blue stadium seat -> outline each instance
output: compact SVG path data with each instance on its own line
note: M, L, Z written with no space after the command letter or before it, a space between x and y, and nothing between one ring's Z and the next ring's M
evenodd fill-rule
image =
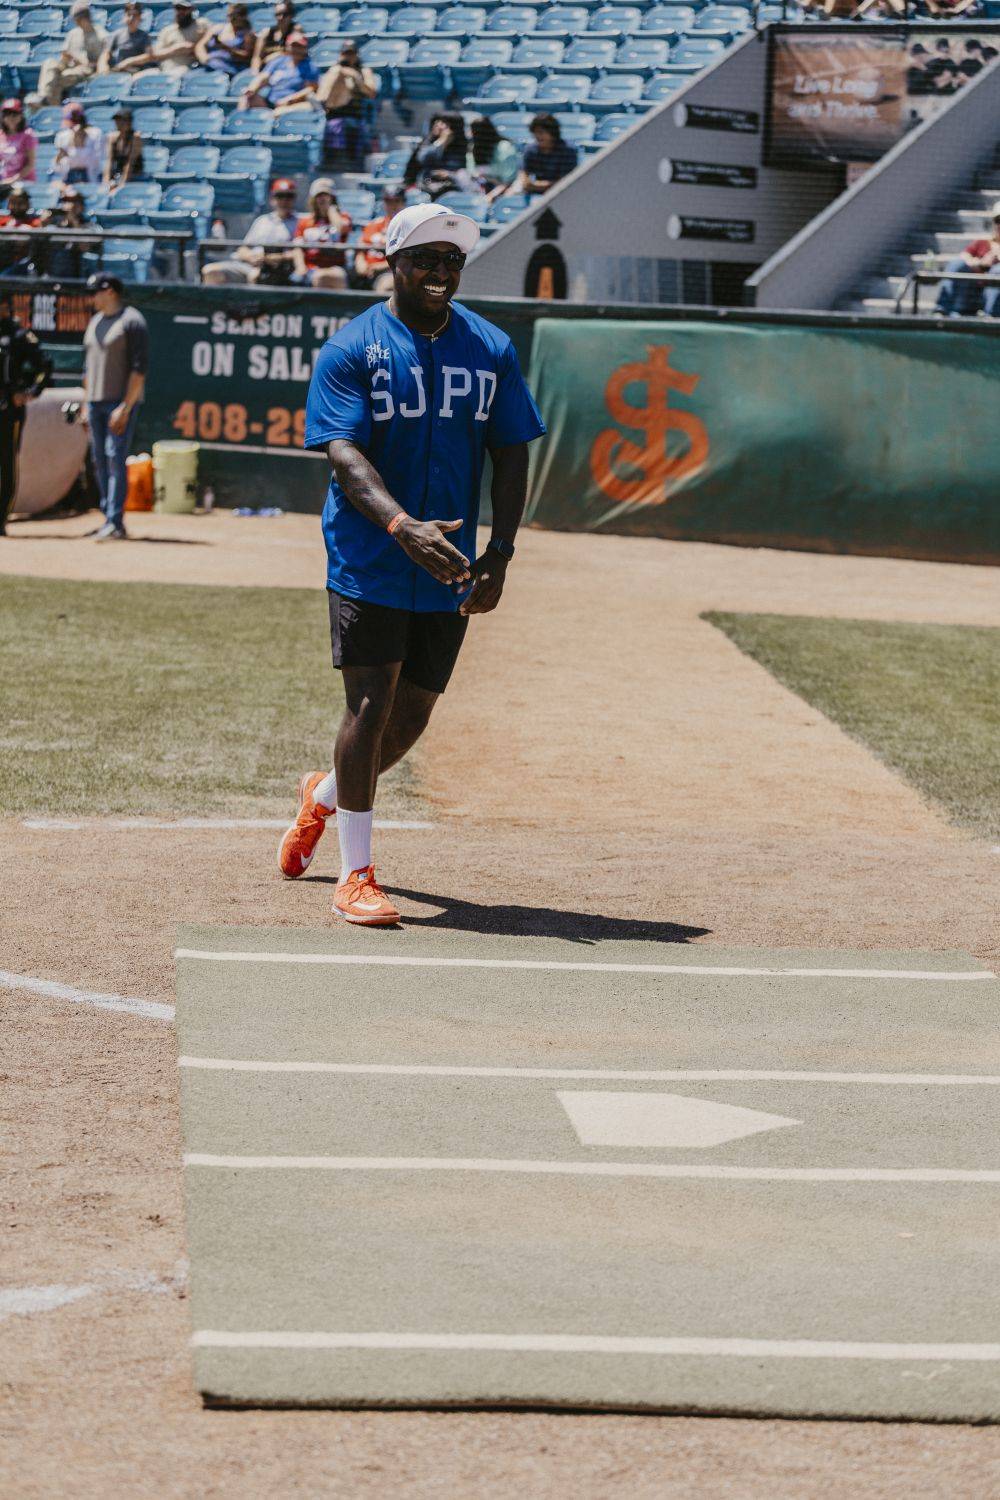
M193 144L203 141L205 137L213 136L222 133L226 116L224 111L218 104L191 105L178 111L175 119L174 132L175 139Z
M272 169L276 174L292 176L309 172L315 169L318 162L322 137L325 126L325 118L318 110L315 115L301 111L295 111L275 119L272 133L267 142L272 154Z
M401 179L412 152L404 148L397 148L386 153L375 169L375 178L381 182L395 182Z
M42 36L57 36L62 37L67 28L62 10L54 8L41 8L21 12L18 34L21 38L30 38Z
M274 123L274 116L270 110L257 109L235 110L226 117L222 133L224 137L241 136L239 137L259 138L271 135Z
M530 6L522 4L501 4L488 14L485 29L486 34L519 37L534 30L538 19L538 13Z
M452 65L450 70L453 88L458 96L474 95L492 75L496 69L504 66L512 54L514 43L512 39L503 37L478 37L467 42L463 48L459 62Z
M99 263L103 268L119 276L122 280L141 283L147 281L150 262L155 244L152 240L110 239L104 241L102 257L92 257L95 267Z
M429 6L407 3L389 15L387 34L395 36L416 37L424 36L435 30L435 10Z
M587 36L578 38L570 43L564 55L562 63L563 68L576 70L584 68L596 71L612 65L614 60L616 49L615 37L593 37Z
M550 110L569 109L589 98L592 80L589 74L554 73L541 78L533 102L540 109Z
M171 134L175 121L175 111L167 105L155 104L134 109L133 114L134 129L143 137L154 139Z
M592 86L588 102L589 108L600 113L610 113L621 110L623 106L637 105L642 97L644 82L642 75L637 73L623 73L614 75L602 75Z
M720 39L706 38L699 42L694 42L687 36L672 49L670 61L662 71L671 74L691 75L701 71L715 55L719 54L725 50L725 45Z
M537 34L556 33L562 35L575 36L587 30L587 11L584 6L556 4L548 7L540 13L536 28Z
M40 181L50 176L53 168L56 152L56 148L53 142L40 142L36 149L35 165L36 175Z
M435 32L439 34L473 36L483 31L486 19L486 8L479 6L459 4L450 6L436 15Z
M87 123L96 127L106 134L114 130L114 113L119 106L111 104L100 104L92 105L86 103L86 115Z
M178 97L182 101L191 101L208 102L226 97L230 86L230 78L223 73L206 69L191 69L182 76Z
M532 113L526 110L506 111L491 111L490 116L499 133L520 147L531 141L530 124Z
M59 182L38 182L31 185L30 195L32 208L37 211L57 207L62 188Z
M81 182L74 185L83 197L89 213L100 211L107 207L108 201L108 192L102 183Z
M674 49L675 53L682 46L690 56L700 55L705 58L720 54L726 49L726 43L721 39L708 36L699 36L688 32L682 39L679 47Z
M165 102L176 98L179 94L182 80L180 76L162 72L153 68L134 75L129 101L144 100Z
M45 106L35 111L29 118L29 124L39 138L47 136L51 137L61 128L62 120L62 106Z
M408 61L398 67L397 74L402 97L409 99L444 99L450 94L452 87L450 65L458 61L462 45L460 37L436 35L414 43L410 49Z
M157 177L166 178L171 184L175 181L198 181L214 172L219 171L219 158L222 153L216 145L179 145L172 153L165 172L157 172Z
M478 223L484 223L488 216L488 205L483 195L478 193L467 193L456 191L449 191L440 195L436 201L458 213L466 215Z
M639 30L644 34L664 37L671 41L675 41L693 25L696 13L693 7L658 4L651 7L644 13Z
M601 144L606 144L616 139L626 130L636 124L638 116L633 113L613 113L603 117L597 125L595 132L594 139Z
M489 211L489 221L502 225L519 216L530 204L530 199L524 195L512 193L508 193L491 203Z
M151 228L165 230L184 228L191 228L199 240L207 236L214 207L214 192L210 184L198 182L187 184L176 184L170 187L164 195L160 210L149 214L148 223Z
M667 64L670 57L670 45L666 38L634 36L625 40L619 45L614 59L613 68L631 71L641 70L652 72Z
M502 104L525 103L533 100L538 84L537 78L532 75L523 75L515 76L496 73L483 87L480 94L464 101L468 107L485 109L488 113L491 106Z
M376 36L364 44L359 51L363 64L380 73L389 72L399 64L407 61L410 47L409 41L405 37Z
M588 31L593 34L627 35L639 30L642 16L640 8L636 6L609 4L600 6L588 17Z
M86 80L79 92L84 101L113 100L120 100L129 96L132 85L132 76L112 74L98 74Z
M163 191L161 185L154 181L139 180L126 182L109 197L109 207L118 213L131 212L141 216L159 209Z
M8 67L22 67L28 63L30 58L32 49L30 40L26 38L18 38L10 39L4 38L2 63Z
M683 80L675 76L659 73L646 83L643 96L640 102L642 106L648 108L656 105L673 95L682 84Z
M18 12L10 8L0 9L0 38L6 38L14 36L18 30Z
M346 11L342 18L344 33L353 37L376 35L385 31L388 24L389 14L388 10L372 6L356 6Z
M374 193L364 188L339 188L336 195L340 210L351 218L353 225L364 225L376 216L376 198Z
M337 34L340 29L340 10L323 5L308 5L296 13L296 25L309 36L324 36ZM273 20L273 14L267 24L271 24Z
M241 145L228 149L221 158L218 172L209 175L209 181L214 188L216 206L220 211L234 213L259 211L266 197L272 173L272 154L267 148L255 145Z
M565 43L560 39L553 37L540 38L535 35L515 45L508 69L527 69L536 72L556 66L561 62L565 51Z
M159 179L160 174L168 170L170 151L167 146L153 143L143 143L143 155L144 175L149 178Z
M274 13L272 5L264 5L253 6L249 12L250 23L256 34L266 29L273 24Z
M252 82L257 75L254 69L248 68L240 71L229 80L228 87L229 98L238 98ZM318 60L314 51L312 60L318 64Z
M572 146L578 147L593 140L597 123L595 116L587 112L556 112L556 118L560 126L560 132L564 140Z

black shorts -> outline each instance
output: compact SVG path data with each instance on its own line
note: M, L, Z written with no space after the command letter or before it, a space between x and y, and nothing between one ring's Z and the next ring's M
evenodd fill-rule
M434 693L443 693L453 672L468 625L468 618L456 612L413 612L344 596L330 589L328 593L333 663L335 667L383 665L402 662L402 676L417 686Z

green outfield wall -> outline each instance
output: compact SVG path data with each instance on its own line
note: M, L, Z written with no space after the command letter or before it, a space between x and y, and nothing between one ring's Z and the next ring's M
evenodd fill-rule
M549 427L549 436L533 446L528 520L539 526L749 544L1000 563L1000 323L854 319L847 316L585 306L503 298L469 298L469 304L510 333ZM199 484L213 486L218 503L319 511L329 482L326 458L301 452L305 401L313 360L325 339L372 303L367 294L159 284L129 289L151 331L151 370L136 442L140 450L163 438L189 437L200 443ZM90 305L80 286L18 282L19 312L59 354L62 369L76 361Z
M1000 341L993 333L737 324L733 322L628 322L595 319L566 322L542 318L536 323L530 379L550 432L533 450L528 518L541 527L973 562L1000 563Z

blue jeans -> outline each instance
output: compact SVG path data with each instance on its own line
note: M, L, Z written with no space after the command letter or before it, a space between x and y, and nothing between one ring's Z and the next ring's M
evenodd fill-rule
M108 419L120 402L116 400L103 400L89 403L91 448L96 479L100 495L100 507L107 520L118 527L122 527L127 485L126 460L128 456L138 415L137 408L132 409L125 432L119 436L109 431Z
M975 317L983 303L983 284L970 281L955 281L945 280L940 285L936 306L936 311L946 316L956 316ZM948 272L969 272L969 267L959 255L949 261L944 269Z

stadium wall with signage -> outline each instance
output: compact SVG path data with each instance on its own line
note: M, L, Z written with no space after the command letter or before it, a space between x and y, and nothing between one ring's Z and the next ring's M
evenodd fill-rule
M541 319L536 327L531 380L550 434L533 447L528 518L545 528L600 531L731 543L1000 564L1000 423L1000 330L968 333L714 323Z
M497 233L469 260L462 287L479 295L567 297L573 301L740 305L744 278L837 196L845 180L842 167L817 172L811 160L803 170L770 167L763 156L769 46L765 33L751 33L663 104L646 114L608 150L564 180L539 201L539 207Z

